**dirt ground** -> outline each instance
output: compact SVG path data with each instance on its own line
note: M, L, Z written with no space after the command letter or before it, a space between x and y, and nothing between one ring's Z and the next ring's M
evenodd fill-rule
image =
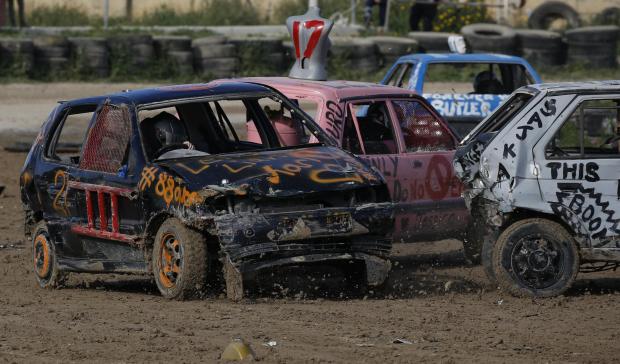
M581 275L575 285L565 296L542 300L517 299L497 291L489 285L481 268L465 266L458 241L449 241L395 246L393 257L394 268L386 288L379 292L371 292L365 297L340 298L337 293L324 297L321 293L272 295L268 292L255 292L242 303L231 303L219 293L201 300L173 302L162 299L150 277L114 275L71 275L66 287L56 290L42 290L36 286L32 270L29 244L24 238L17 176L26 154L0 151L0 183L7 187L0 199L0 362L159 362L171 360L182 362L217 362L225 346L235 338L242 338L255 350L257 360L264 362L415 362L582 363L617 362L620 358L617 348L620 299L620 275L615 272ZM0 129L5 141L9 132L3 129L6 95L3 90L0 94ZM310 292L315 283L305 280ZM263 345L275 340L276 346Z

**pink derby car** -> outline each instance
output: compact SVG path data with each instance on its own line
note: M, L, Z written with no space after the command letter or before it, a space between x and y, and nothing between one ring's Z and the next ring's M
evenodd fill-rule
M246 78L245 80L273 87L295 102L307 113L344 149L360 157L381 172L387 181L392 200L397 203L395 233L395 241L407 242L437 240L445 238L465 238L471 218L461 197L462 185L455 176L451 161L458 141L456 135L436 111L423 97L405 89L369 83L346 81L313 81L281 77ZM283 145L297 145L306 137L297 132L302 129L295 124L293 116L275 108L274 110L266 110L279 133ZM479 251L473 239L465 239L465 257L472 262L479 262ZM248 140L256 133L250 122L247 127Z

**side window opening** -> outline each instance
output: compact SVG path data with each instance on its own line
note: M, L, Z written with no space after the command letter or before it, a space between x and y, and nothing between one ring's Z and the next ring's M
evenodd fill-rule
M80 105L67 110L62 120L59 124L46 151L46 157L66 164L75 165L79 164L81 148L97 105Z
M450 150L454 148L454 140L449 132L439 119L434 115L421 103L417 101L410 101L403 100L399 101L392 101L400 124L403 135L405 145L407 152L430 151Z
M263 98L259 100L259 105L269 120L275 131L279 142L282 146L293 146L310 143L312 135L308 129L304 125L300 115L293 110L286 107L280 100L268 98ZM316 110L318 106L316 102L304 100L302 109L310 115L316 114ZM248 123L248 134L250 134L250 129L252 125Z
M108 104L102 107L97 115L95 122L89 131L82 152L79 168L86 170L97 171L107 173L118 173L124 167L126 168L129 150L129 142L131 134L131 127L129 115L127 108Z
M350 105L357 123L365 152L365 154L396 154L398 151L392 121L385 101L377 101Z
M533 97L533 95L524 93L517 93L503 103L486 121L484 126L479 131L479 133L492 133L497 132L503 128L510 120L526 106Z
M400 82L401 76L406 65L405 63L401 63L395 67L393 71L389 77L386 83L388 85L393 86L397 86Z
M605 99L603 100L588 100L580 104L557 132L547 145L545 151L546 157L550 159L584 158L620 158L620 99Z
M398 82L396 86L398 87L407 89L409 85L409 80L410 80L414 64L410 63L406 63L403 70L401 75L398 78Z
M356 126L349 112L347 112L344 129L342 148L354 154L359 155L363 154L359 137L358 136Z

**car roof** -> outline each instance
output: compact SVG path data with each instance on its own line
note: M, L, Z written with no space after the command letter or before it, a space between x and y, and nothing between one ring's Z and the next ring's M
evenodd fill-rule
M341 100L365 96L369 97L385 95L399 95L406 96L417 95L414 91L397 87L368 82L364 82L340 80L335 80L321 81L298 79L286 77L251 77L242 79L252 82L268 85L277 89L281 87L294 90L297 89L306 91L310 90L327 98L336 98Z
M524 90L528 89L532 89L539 91L547 92L551 94L570 93L580 93L603 92L620 92L620 80L607 80L605 81L594 81L572 82L543 83L530 85L523 87Z
M421 53L417 54L413 54L402 56L397 61L411 61L427 63L456 62L463 62L480 63L484 62L503 63L527 64L527 61L520 57L502 54L482 53L461 54L457 53Z
M90 103L98 103L103 100L110 98L122 99L125 102L135 104L136 106L161 102L170 100L196 98L210 96L244 93L261 92L272 92L269 88L254 83L235 81L218 80L207 83L195 84L170 85L158 87L121 91L116 93L93 97L79 99L68 101L71 103L81 104Z

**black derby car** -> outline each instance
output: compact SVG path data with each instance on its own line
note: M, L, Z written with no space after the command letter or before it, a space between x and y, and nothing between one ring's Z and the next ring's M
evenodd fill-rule
M243 280L266 268L333 262L353 262L366 269L363 276L369 285L382 284L389 270L393 208L383 178L351 155L335 147L310 118L279 93L260 85L237 82L219 82L208 84L173 86L127 92L60 103L46 121L27 158L20 179L22 198L26 213L26 233L32 238L35 277L42 287L56 287L66 272L91 272L152 273L162 295L169 298L183 298L203 290L222 266L229 298L239 299L243 293ZM295 133L274 129L274 119L285 120Z

